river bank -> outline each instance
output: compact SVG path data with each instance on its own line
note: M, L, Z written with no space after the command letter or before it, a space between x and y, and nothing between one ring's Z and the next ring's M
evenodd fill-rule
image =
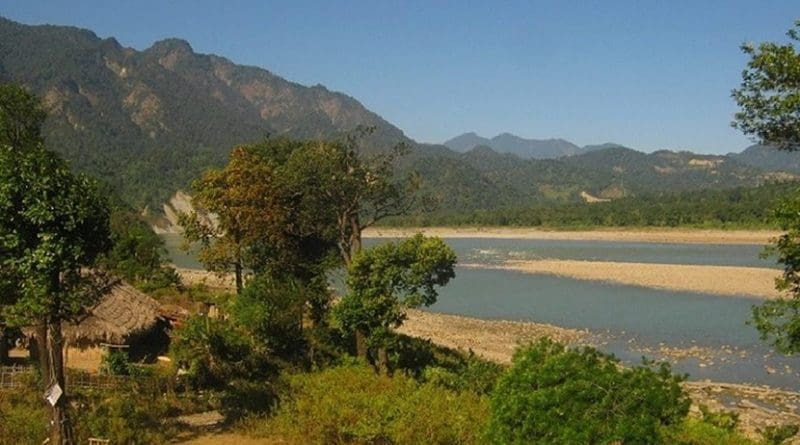
M524 227L435 227L413 228L370 227L363 232L364 238L396 238L407 237L419 232L432 236L447 238L485 238L559 240L594 241L617 241L640 242L697 244L767 244L771 238L778 236L780 232L769 230L738 230L667 228L604 228L589 230L561 230Z
M573 330L551 325L528 322L513 322L497 320L481 320L468 317L413 310L408 312L408 318L398 331L407 335L423 338L443 346L472 352L488 360L508 365L517 346L545 337L577 346L593 343L594 335L586 330ZM683 386L692 400L691 414L699 416L701 404L715 411L731 411L739 414L739 429L749 437L760 438L760 432L771 426L800 423L800 393L776 389L765 385L747 385L704 381L684 382ZM800 444L799 438L787 443Z

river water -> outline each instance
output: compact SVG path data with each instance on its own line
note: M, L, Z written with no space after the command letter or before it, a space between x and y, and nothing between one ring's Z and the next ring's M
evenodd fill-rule
M594 344L628 362L639 362L643 356L671 361L676 371L688 373L692 380L709 380L756 384L795 389L800 381L800 358L789 358L774 353L760 340L754 328L746 324L753 306L761 301L744 296L721 296L687 292L677 292L488 268L458 267L455 279L440 291L438 302L427 310L488 319L502 319L543 322L570 328L588 329L592 334ZM445 240L458 254L460 263L496 265L508 260L553 259L764 267L776 267L774 260L759 259L762 245L714 245L587 241L453 238ZM174 262L180 267L201 268L194 255L179 251L180 237L167 234L164 238ZM382 239L366 239L365 246L387 241ZM695 352L682 357L687 349Z

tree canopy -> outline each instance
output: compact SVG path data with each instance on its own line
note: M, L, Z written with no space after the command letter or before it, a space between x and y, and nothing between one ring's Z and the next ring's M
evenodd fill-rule
M736 113L733 125L746 134L754 136L762 143L771 145L784 150L800 150L800 56L794 42L800 42L800 20L787 32L790 42L783 44L765 41L757 46L749 43L742 45L742 51L751 58L742 74L742 85L733 91L733 96L740 107L740 111Z
M388 243L362 251L355 255L348 269L347 279L348 291L335 308L335 316L343 330L349 333L363 333L374 347L385 348L392 329L400 326L406 317L405 309L435 304L438 294L436 287L444 286L455 276L454 267L457 260L455 252L440 239L418 235L396 243Z

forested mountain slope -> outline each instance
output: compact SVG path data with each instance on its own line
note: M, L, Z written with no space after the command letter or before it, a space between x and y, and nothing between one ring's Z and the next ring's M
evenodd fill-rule
M320 86L308 87L293 83L260 68L237 65L222 57L195 53L187 42L176 39L162 40L143 52L124 48L113 38L101 39L90 31L65 26L28 26L0 18L0 81L22 83L42 98L51 116L46 123L45 133L49 144L67 157L75 168L103 177L136 205L160 203L207 167L224 163L231 147L235 144L257 140L269 134L303 138L336 138L360 125L376 127L368 146L380 149L407 140L401 131L364 107L355 99Z

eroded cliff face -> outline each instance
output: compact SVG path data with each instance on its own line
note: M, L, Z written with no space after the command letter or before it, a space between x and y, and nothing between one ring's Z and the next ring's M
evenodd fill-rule
M159 234L178 234L182 233L182 229L179 224L179 218L181 214L188 214L194 212L195 210L191 202L191 196L183 191L179 190L167 202L163 204L162 209L163 214L153 217L152 227L155 232Z
M150 212L146 215L151 222L151 226L157 234L181 234L183 230L179 223L180 216L183 214L190 214L195 212L196 210L192 203L192 196L181 190L177 190L169 200L162 205L161 214L153 214ZM207 223L215 227L219 224L217 215L213 214L202 214Z

